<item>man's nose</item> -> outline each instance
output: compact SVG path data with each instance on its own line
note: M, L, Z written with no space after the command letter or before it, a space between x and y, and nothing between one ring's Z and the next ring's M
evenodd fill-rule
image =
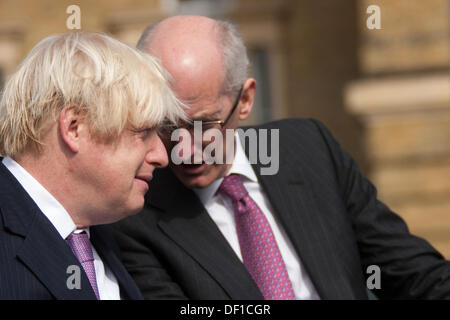
M176 157L176 161L172 161L178 164L181 160L181 163L194 163L194 157L199 160L196 161L201 161L204 147L202 141L202 137L196 137L197 140L194 140L194 135L186 130L182 132L178 139L175 143L171 143L169 148L170 156Z
M152 142L152 146L148 151L145 158L146 162L147 162L158 168L162 168L167 166L168 164L168 155L165 147L161 139L158 135L155 135L155 136Z

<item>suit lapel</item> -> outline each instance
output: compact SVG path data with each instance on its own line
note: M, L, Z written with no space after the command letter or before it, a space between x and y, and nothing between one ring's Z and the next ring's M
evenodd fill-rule
M91 299L96 300L96 296L84 271L70 248L66 243L59 235L50 222L40 213L35 213L35 217L25 236L23 244L17 252L17 256L23 263L29 267L32 271L57 299ZM101 229L103 227L92 227L91 238L91 242L101 257L104 264L108 266L116 277L121 288L121 291L127 299L142 299L141 294L117 257L110 247L112 239L108 239ZM72 265L76 265L80 268L81 282L81 289L68 289L67 281L72 273L67 271L67 268Z
M106 226L94 226L90 228L91 232L91 241L106 267L106 264L115 276L120 286L121 296L126 299L137 300L143 299L139 290L119 259L116 253L112 249L112 245L114 241L109 235Z
M157 190L164 190L156 185L152 187L152 197L150 204L166 211L158 223L161 230L181 247L209 273L232 299L248 299L263 298L255 283L218 228L208 214L194 192L184 187L173 175L169 170L164 170L167 176L157 180L169 182L173 188L170 195L158 194ZM176 194L177 200L173 201L172 194Z
M9 171L0 162L0 186L9 186L0 189L0 196L1 212L6 230L17 236L24 238L22 244L15 249L17 258L28 267L56 299L96 299L87 277L78 261L67 244L59 235L57 231ZM67 273L67 267L74 265L79 267L81 278L81 289L69 289L67 285L68 278L73 274L71 272Z
M283 152L282 146L280 146L280 161L279 172L274 175L260 175L261 164L252 165L262 187L272 206L275 214L286 232L302 262L319 295L323 299L338 299L353 298L353 292L343 278L336 275L336 270L340 270L340 263L332 243L327 237L330 232L328 226L329 222L324 220L325 216L317 208L309 183L305 179L301 169L301 163L291 164L282 158ZM280 138L280 144L284 143Z
M22 246L17 252L17 256L39 279L55 297L57 299L89 299L96 300L96 297L92 289L88 279L78 261L73 254L70 248L60 236L50 223L45 217L36 214L33 222L26 236ZM81 277L81 289L69 289L67 284L68 280L72 273L67 268L72 265L78 266Z

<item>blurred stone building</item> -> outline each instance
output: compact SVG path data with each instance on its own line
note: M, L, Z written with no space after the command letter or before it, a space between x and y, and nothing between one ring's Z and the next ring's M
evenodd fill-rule
M256 108L250 124L288 117L314 117L325 123L344 147L358 162L363 172L372 180L379 190L379 198L405 218L412 232L427 239L446 256L450 259L450 87L449 66L450 56L449 15L450 9L448 0L218 0L93 0L0 0L0 84L38 41L50 34L68 32L67 21L72 13L65 10L72 5L79 5L81 16L81 31L103 31L133 45L147 25L176 14L199 14L231 20L239 26L247 45L252 62L252 74L258 81ZM379 7L380 29L370 29L367 22L374 16L366 10L374 4Z

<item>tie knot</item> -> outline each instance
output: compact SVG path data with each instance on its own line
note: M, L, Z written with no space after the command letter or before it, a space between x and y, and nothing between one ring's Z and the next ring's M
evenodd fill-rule
M72 250L75 255L80 262L81 263L94 260L92 248L89 238L87 233L83 232L81 233L72 233L66 238L66 242L68 243Z
M233 174L233 175L226 176L223 180L220 186L218 191L223 194L227 196L232 200L238 201L242 199L246 196L248 195L248 193L243 184L239 175L237 175Z

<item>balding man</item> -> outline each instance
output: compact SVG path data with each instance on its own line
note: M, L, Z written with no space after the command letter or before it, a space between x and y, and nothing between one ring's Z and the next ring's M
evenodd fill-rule
M246 120L252 110L256 85L255 80L247 76L248 61L243 42L232 24L197 16L180 16L169 18L146 29L138 44L140 49L158 56L173 78L173 86L179 98L190 106L186 113L195 123L182 126L188 134L181 139L187 143L181 146L178 130L167 130L161 135L171 157L168 169L158 170L150 185L155 192L149 193L144 213L124 220L117 225L117 235L127 267L146 298L239 299L367 299L366 269L381 271L381 281L375 284L375 294L381 298L450 298L450 264L424 240L410 235L402 219L377 200L375 187L362 176L352 158L342 150L326 128L317 121L309 119L283 120L248 129L240 135L233 134L240 120ZM269 149L272 156L280 156L274 170L264 171L267 161L253 162L256 147ZM222 138L217 135L197 141L198 131L222 133ZM221 153L230 161L209 162ZM263 139L268 129L271 133L270 139ZM240 137L250 142L242 145ZM224 144L214 144L222 139Z

